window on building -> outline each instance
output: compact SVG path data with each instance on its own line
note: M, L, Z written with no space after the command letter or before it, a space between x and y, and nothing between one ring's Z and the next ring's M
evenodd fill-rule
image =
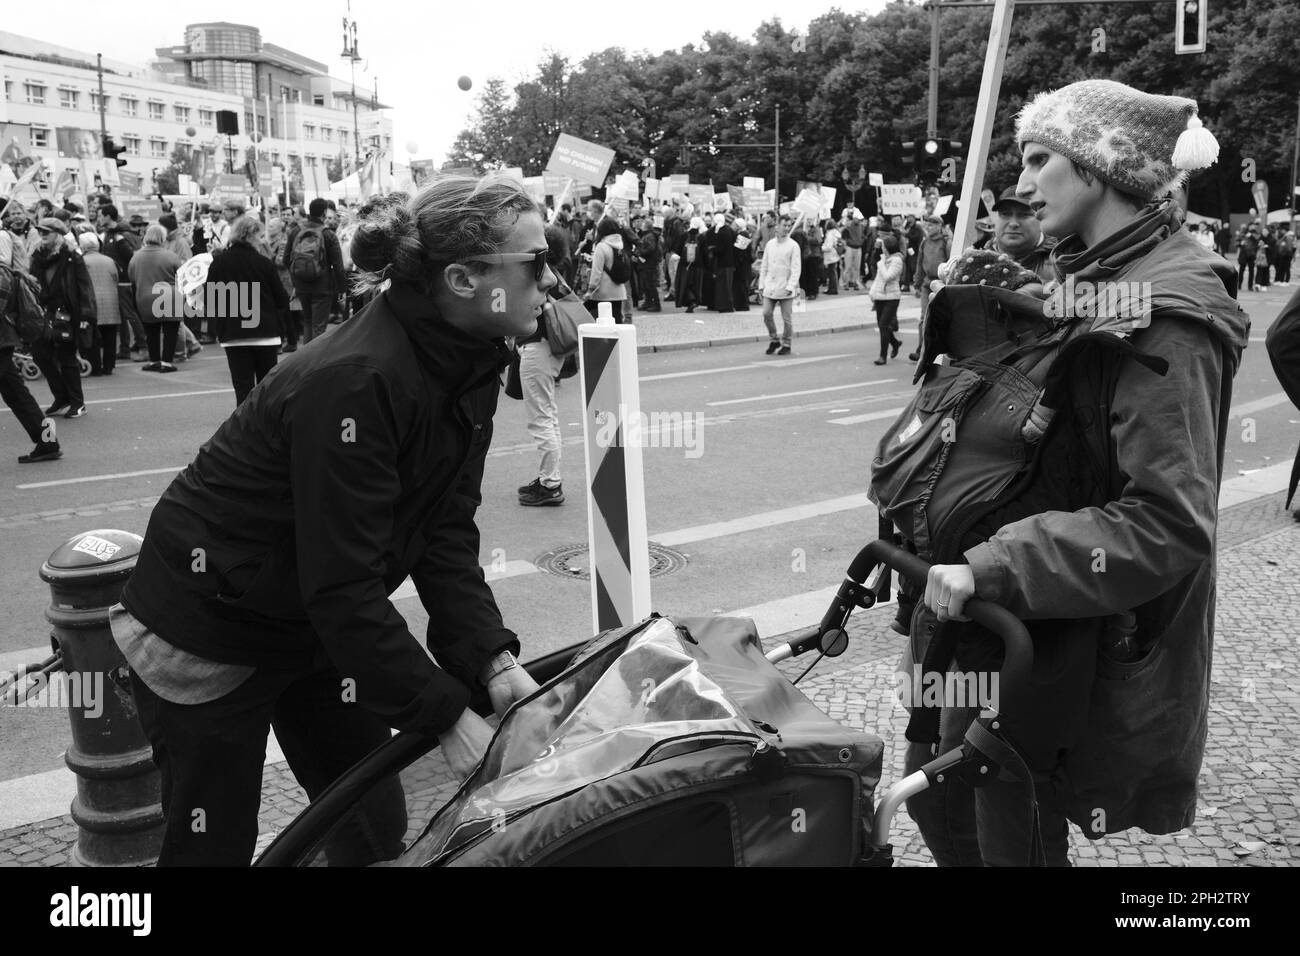
M305 159L306 159L306 166L313 168L317 167L317 157L313 155L307 155Z
M74 110L79 108L79 91L73 89L60 87L59 91L60 107Z
M150 119L160 121L164 120L164 111L165 107L163 103L150 101L148 105Z
M128 134L123 136L122 141L128 155L136 156L140 156L141 138L138 136Z
M329 127L321 127L322 138L326 141L333 141L333 129Z
M5 80L5 100L12 100L12 81L8 80Z
M259 133L265 136L267 132L266 121L266 115L257 115L257 128Z
M277 151L271 151L271 160L273 164L277 165L281 165L281 154Z
M121 100L123 114L128 117L136 117L138 114L138 100L130 97L122 97Z
M90 92L89 97L91 109L96 112L98 112L107 107L107 97L97 92Z
M316 127L312 124L304 124L304 138L309 139L316 139Z
M150 138L150 154L152 158L164 159L167 158L167 142L162 139Z
M313 97L313 105L322 107L326 105L324 95L319 94L315 94Z
M253 130L254 126L254 117L252 112L246 111L244 114L244 120L242 128L245 132Z
M215 126L215 115L212 109L199 108L198 113L200 126Z
M31 127L30 142L31 148L44 149L49 148L50 142L50 132L48 128L34 125Z
M174 107L175 120L180 123L189 123L190 119L191 111L190 107L180 104L175 104Z
M33 105L45 105L46 87L45 85L28 81L24 83L26 98L26 102Z

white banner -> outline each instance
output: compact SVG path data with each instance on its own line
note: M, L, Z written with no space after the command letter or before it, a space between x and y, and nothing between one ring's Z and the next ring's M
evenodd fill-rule
M887 215L914 215L918 217L924 214L924 198L920 188L912 184L886 184L881 187L881 200L882 212Z

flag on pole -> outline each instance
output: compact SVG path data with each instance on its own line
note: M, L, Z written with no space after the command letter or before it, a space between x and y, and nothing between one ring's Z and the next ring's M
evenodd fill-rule
M37 157L35 162L18 178L10 191L10 200L21 203L35 203L42 198L36 183L38 177L43 171L45 160L41 157Z
M377 153L371 153L363 163L358 174L358 182L362 201L369 199L377 188Z

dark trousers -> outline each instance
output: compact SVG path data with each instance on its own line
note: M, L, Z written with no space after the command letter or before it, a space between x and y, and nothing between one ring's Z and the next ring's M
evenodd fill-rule
M323 333L328 325L330 320L334 297L329 294L317 294L298 292L297 296L302 306L302 312L304 325L302 343L308 343Z
M304 313L301 309L290 309L287 313L287 317L285 323L285 335L289 346L296 348L300 337L303 333L302 326L302 321Z
M1279 255L1276 261L1275 268L1276 275L1275 278L1278 283L1290 283L1292 256L1288 255Z
M880 358L886 358L889 347L897 342L901 347L901 341L897 338L898 321L897 316L899 305L899 299L873 300L873 307L876 313L880 339Z
M175 350L179 329L180 320L173 320L146 324L145 328L150 362L159 362L172 363L175 355Z
M341 675L321 653L312 667L295 670L259 669L240 686L220 699L196 705L177 705L159 698L132 672L131 681L140 718L161 775L161 802L166 821L159 865L247 866L255 850L268 729L272 726L295 778L312 800L352 765L390 738L390 729L376 716L343 698ZM395 856L401 849L407 823L404 797L396 777L368 793L341 833L332 835L325 852L330 865L360 865Z
M228 346L224 349L235 391L236 405L240 405L254 387L261 382L277 362L278 348L274 346Z
M835 295L839 293L839 280L841 264L837 262L825 266L827 288L826 291L828 295Z
M800 284L805 294L805 298L811 300L817 297L822 279L823 265L823 258L802 258Z
M1270 267L1267 265L1256 265L1256 277L1255 281L1256 285L1265 288L1269 287Z
M649 261L641 270L640 289L644 300L640 306L648 310L661 308L658 277L659 271L659 263L655 261Z
M0 348L0 398L11 410L31 441L38 444L43 441L44 415L39 405L30 393L22 376L12 359L14 347ZM49 441L55 441L52 421Z
M146 335L138 310L136 299L132 284L119 282L118 287L118 294L119 310L122 324L128 328L129 336L126 332L122 333L124 342L129 342L130 351L137 352L145 348Z
M99 354L98 371L102 373L111 373L115 368L117 356L118 336L118 326L113 325L98 326ZM92 361L92 366L96 365Z
M717 312L724 313L735 312L732 297L735 270L734 267L719 267L715 270L714 281L714 303L713 307Z
M975 789L960 780L952 780L907 799L907 808L938 866L1029 866L1033 855L1033 831L1029 784L1022 781L997 781ZM1068 824L1063 810L1054 801L1050 784L1036 777L1034 789L1038 802L1040 832L1047 866L1068 866ZM960 746L967 729L979 714L978 708L949 707L941 711L938 756ZM928 743L908 743L905 759L905 774L912 774L933 758Z
M1254 290L1255 276L1255 269L1253 259L1249 260L1239 260L1239 280L1238 289L1246 288L1249 292Z
M67 404L74 408L84 405L78 350L75 343L55 344L48 342L38 342L33 345L32 356L45 377L56 404Z
M627 320L623 317L623 301L611 301L612 311L616 324L627 324ZM598 317L598 302L594 300L587 300L584 304L593 318Z

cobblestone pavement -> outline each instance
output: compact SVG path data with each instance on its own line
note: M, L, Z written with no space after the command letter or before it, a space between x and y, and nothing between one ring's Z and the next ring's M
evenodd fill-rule
M1159 837L1128 830L1093 844L1072 826L1072 860L1079 866L1288 866L1300 858L1300 697L1296 679L1300 664L1300 528L1282 509L1282 495L1273 495L1227 509L1221 514L1217 622L1207 751L1201 775L1198 814L1192 828ZM843 656L822 662L798 686L829 715L849 725L872 730L885 740L883 788L902 778L905 715L893 698L893 670L903 639L887 628L895 609L891 605L856 614L850 623L851 647ZM67 815L0 833L0 866L49 866L66 864L78 830ZM302 808L307 801L285 764L273 764L264 771L259 852ZM444 761L435 753L404 774L414 828L455 791ZM905 810L893 821L892 840L897 866L931 865L931 859ZM805 661L789 661L781 667L793 677L807 666Z

